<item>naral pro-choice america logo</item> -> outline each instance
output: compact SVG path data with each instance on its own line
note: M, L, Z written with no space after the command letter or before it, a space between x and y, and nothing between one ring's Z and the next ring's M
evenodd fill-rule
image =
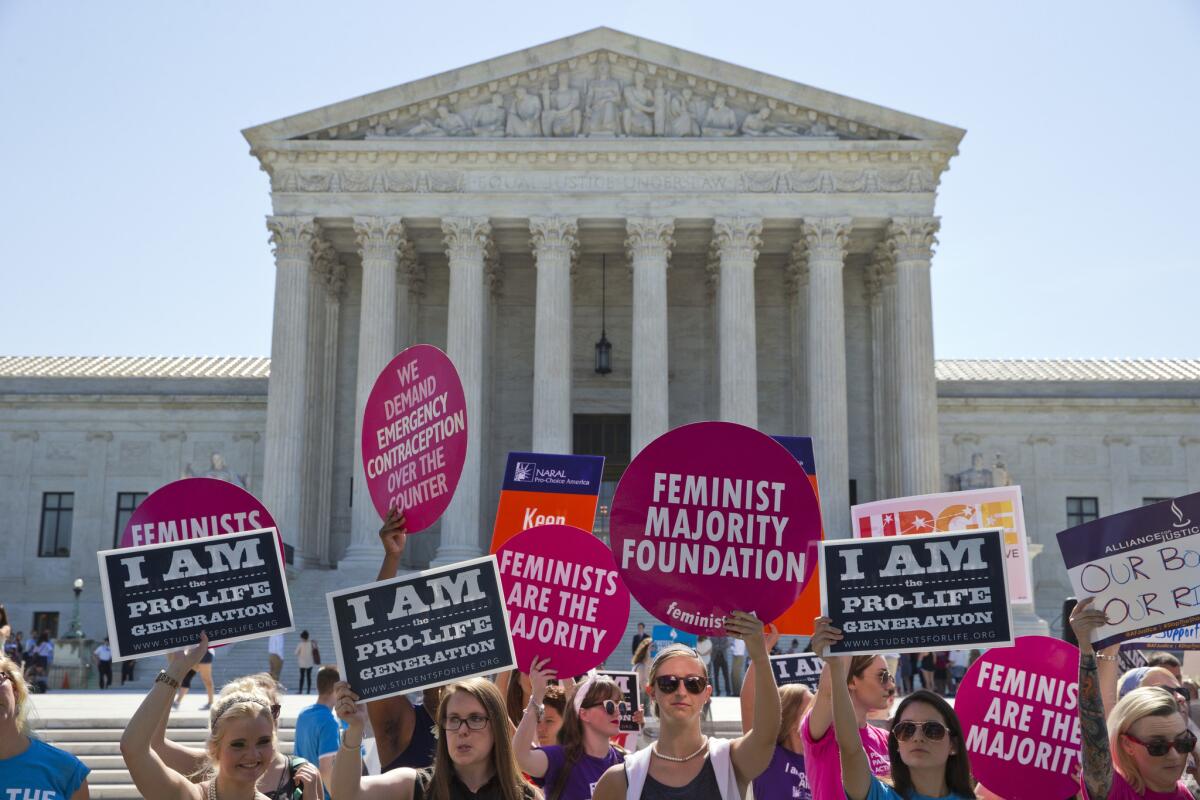
M563 469L545 469L539 468L536 462L516 462L513 478L514 482L539 482L561 484L567 480L567 471Z
M517 482L529 482L533 481L536 470L536 463L532 462L517 462L514 472L513 480Z

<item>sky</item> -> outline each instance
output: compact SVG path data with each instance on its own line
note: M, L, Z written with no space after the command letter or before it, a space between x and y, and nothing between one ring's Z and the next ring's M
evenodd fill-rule
M968 132L938 191L942 229L933 268L935 350L939 358L1200 358L1200 315L1192 307L1200 286L1200 248L1193 236L1200 225L1200 4L1191 0L1056 2L808 2L450 2L44 2L0 1L0 355L269 355L274 268L263 219L270 211L269 186L240 133L241 129L604 25L858 99L965 128Z

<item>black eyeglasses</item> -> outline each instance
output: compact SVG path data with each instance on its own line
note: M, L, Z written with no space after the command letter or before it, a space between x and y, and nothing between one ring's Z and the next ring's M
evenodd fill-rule
M581 708L603 707L606 714L610 716L619 712L622 715L628 714L629 705L623 701L619 703L610 699L599 703L585 704Z
M919 728L924 738L929 741L941 741L947 733L947 727L938 721L928 721L921 723L906 721L899 723L893 727L892 732L899 741L907 741L911 740Z
M681 682L689 693L699 695L708 685L708 679L702 676L690 676L682 677L667 675L656 676L655 682L657 689L661 692L669 694L677 691Z
M1189 755L1197 745L1197 737L1190 732L1185 731L1173 740L1155 739L1150 742L1143 741L1128 733L1122 734L1128 739L1146 748L1148 754L1153 757L1163 757L1173 748L1181 755Z
M472 714L465 718L454 716L449 716L443 727L448 731L456 731L460 729L465 722L469 730L477 731L481 730L486 726L489 721L489 717L477 714Z

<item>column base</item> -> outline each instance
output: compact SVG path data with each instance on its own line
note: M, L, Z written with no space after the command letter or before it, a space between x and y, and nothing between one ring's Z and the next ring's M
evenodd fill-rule
M482 556L486 554L478 548L474 548L464 544L444 544L439 546L436 556L430 563L431 568L446 566Z
M1045 620L1038 617L1032 604L1014 604L1012 616L1014 637L1031 635L1050 636L1049 624Z

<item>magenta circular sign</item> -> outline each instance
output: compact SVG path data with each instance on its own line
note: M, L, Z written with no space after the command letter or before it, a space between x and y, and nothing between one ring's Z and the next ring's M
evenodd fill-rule
M380 517L385 519L391 506L405 512L408 533L417 533L433 525L449 505L459 480L467 452L467 425L465 396L457 371L446 353L431 345L421 344L409 347L395 357L379 375L369 395L364 411L361 451L366 478L373 502Z
M610 545L621 575L634 598L662 622L694 634L723 635L723 618L733 610L752 611L765 623L775 619L793 604L817 566L821 524L818 502L808 478L798 461L776 441L752 428L728 422L702 422L675 428L647 445L626 470L616 490L610 517Z
M1078 780L1074 777L1080 762L1080 734L1078 714L1078 675L1079 651L1073 646L1052 637L1028 636L1016 638L1015 646L990 649L972 665L963 678L955 698L954 707L962 726L973 774L989 791L1007 800L1042 800L1048 797L1069 797L1078 791Z
M187 540L265 528L278 528L264 505L251 493L232 483L214 478L193 477L181 479L167 484L150 494L136 509L123 530L117 546L121 548ZM282 539L277 530L277 537L282 544Z
M630 593L620 578L610 550L593 535L573 526L556 524L533 527L508 540L496 553L503 587L518 669L529 673L533 658L550 658L548 668L556 670L560 677L576 676L598 666L620 645L630 612Z

